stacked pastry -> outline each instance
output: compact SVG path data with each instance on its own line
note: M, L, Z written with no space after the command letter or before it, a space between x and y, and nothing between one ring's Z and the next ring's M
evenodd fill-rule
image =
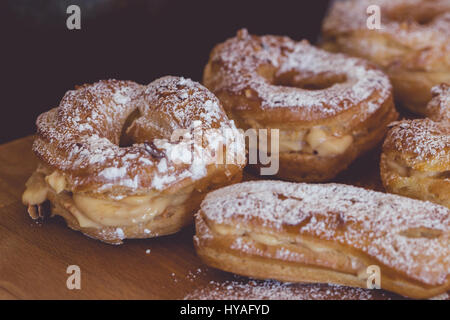
M265 145L258 145L258 149L267 148L279 158L279 170L275 176L286 180L318 182L330 180L350 165L355 159L381 142L387 130L387 125L398 117L394 107L391 84L385 74L366 61L339 54L333 54L317 48L305 41L297 42L286 37L274 36L252 36L245 29L239 31L237 35L214 48L204 72L204 83L221 101L229 117L236 120L237 126L242 129L267 130L270 139L271 128L279 130L279 142L276 150ZM262 166L260 161L255 167Z
M32 148L39 159L39 166L27 183L23 198L31 216L35 219L44 214L42 204L49 199L52 214L63 216L71 228L82 232L86 235L109 243L120 244L124 238L146 238L174 233L191 223L193 216L206 192L224 185L240 181L245 160L245 154L239 154L235 162L225 163L215 157L227 148L240 150L239 145L243 143L232 121L228 120L217 98L202 85L187 79L176 77L164 77L144 86L128 81L109 80L82 86L66 93L59 106L39 116L37 122L38 132ZM197 131L211 133L198 141L193 138Z
M419 298L432 297L450 290L450 210L445 207L404 197L367 190L351 186L335 184L299 184L276 181L258 181L238 184L212 192L204 200L196 217L196 234L194 240L198 254L209 265L231 272L256 278L267 278L293 282L321 282L363 287L367 287L367 280L371 273L368 267L375 266L380 270L381 287L408 297Z
M33 149L39 160L38 167L26 184L23 200L32 219L45 215L43 204L49 201L52 214L64 216L69 227L99 240L117 244L128 238L145 238L174 233L190 223L195 212L196 233L194 240L198 254L208 265L246 276L295 282L332 283L365 288L375 269L382 288L413 298L429 298L450 290L450 95L449 78L450 62L449 47L450 5L447 0L359 1L350 0L335 4L324 24L325 48L342 53L331 53L313 46L306 41L298 42L286 37L250 35L245 29L214 48L204 71L204 85L179 77L164 77L145 86L129 81L109 80L82 86L66 93L58 107L40 115L37 121L38 130ZM300 182L330 181L363 154L379 145L387 133L381 158L381 176L386 190L406 197L337 184L311 184L274 181L258 181L239 184L247 160L243 130L254 130L258 137L259 161L263 152L279 158L278 178ZM383 29L369 30L361 25L368 3L381 6ZM394 105L391 78L399 102L429 118L394 122L398 115ZM349 56L345 53L369 59L374 63ZM436 85L431 92L433 98L427 105L431 85ZM253 169L266 166L260 160ZM418 201L407 197L435 202Z
M415 113L422 115L426 114L426 106L431 98L431 88L445 82L450 83L450 2L446 0L348 0L335 2L323 24L323 48L335 52L342 52L367 59L377 64L385 71L392 81L397 101L403 106Z
M371 267L379 268L382 288L413 298L429 298L450 290L450 224L449 209L432 203L337 184L323 185L294 184L271 181L260 181L230 186L208 194L196 216L196 234L194 240L198 254L209 265L235 273L261 279L275 279L283 281L333 283L366 288ZM216 46L204 71L204 84L218 96L229 116L242 128L280 128L279 144L280 170L277 176L283 179L298 181L329 181L360 154L376 145L387 131L386 125L397 117L391 101L391 89L389 83L377 69L366 62L337 54L328 54L303 42L298 43L285 37L249 35L246 30L241 30L236 37ZM430 119L399 122L388 134L381 163L383 180L388 191L448 205L449 197L449 160L448 85L442 84L432 90L434 98L423 111ZM423 90L415 93L411 101L427 101L421 94ZM437 81L446 78L445 70L443 78L435 74ZM387 166L395 171L386 173ZM349 143L343 143L348 136Z

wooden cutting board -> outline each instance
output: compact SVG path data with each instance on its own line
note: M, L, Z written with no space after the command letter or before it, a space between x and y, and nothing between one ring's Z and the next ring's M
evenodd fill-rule
M25 207L21 202L21 195L24 190L24 183L36 167L36 160L31 151L32 137L25 137L0 146L0 299L182 299L186 297L203 298L266 298L354 298L383 299L400 297L380 290L371 290L339 288L322 285L282 285L250 281L248 279L206 267L196 255L192 243L193 227L187 228L178 234L154 239L140 240L127 240L122 246L113 246L90 239L66 227L64 221L60 218L47 219L44 223L36 223L29 218ZM381 190L378 169L379 152L375 151L358 160L345 172L335 181ZM81 290L69 290L65 284L69 275L66 271L69 265L78 265L81 271ZM246 179L255 179L250 175L246 174Z

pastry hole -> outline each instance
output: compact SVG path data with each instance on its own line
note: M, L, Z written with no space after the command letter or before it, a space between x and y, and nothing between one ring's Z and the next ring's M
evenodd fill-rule
M430 23L434 20L435 16L435 15L425 15L417 17L416 16L415 20L418 24L422 25L426 25Z
M400 236L401 235L408 238L425 238L432 239L440 237L442 235L442 231L434 229L428 228L420 227L418 228L410 228L400 232Z
M119 146L122 147L126 147L130 146L134 143L132 138L127 134L127 130L131 125L137 118L141 117L141 113L137 107L126 119L123 126L120 137L119 142Z
M306 90L323 90L331 87L336 84L347 82L347 76L344 74L332 74L328 73L316 74L294 70L280 74L277 74L277 68L270 64L260 65L257 71L259 75L267 80L271 85L305 89Z
M289 87L299 88L307 90L323 90L331 87L337 84L343 83L347 81L346 75L342 74L320 74L316 75L312 74L306 74L300 73L293 71L291 71L280 75L277 75L274 79L273 84L275 85Z

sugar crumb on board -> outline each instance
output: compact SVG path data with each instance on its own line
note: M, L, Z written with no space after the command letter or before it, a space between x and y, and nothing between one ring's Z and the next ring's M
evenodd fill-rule
M187 294L184 298L186 300L209 300L213 299L224 300L379 300L402 299L401 297L381 290L375 290L356 288L327 284L301 284L283 283L271 280L251 280L247 282L236 280L230 280L222 282L211 281L207 286L197 289Z

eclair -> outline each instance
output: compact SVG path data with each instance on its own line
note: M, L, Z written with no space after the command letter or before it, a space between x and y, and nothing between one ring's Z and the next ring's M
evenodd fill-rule
M374 269L378 271L381 288L412 298L429 298L450 290L450 210L443 206L390 194L381 193L347 185L333 184L310 184L275 181L254 181L232 185L209 193L202 203L196 217L196 233L194 241L197 252L206 264L222 270L259 279L273 279L286 282L329 283L366 288Z

